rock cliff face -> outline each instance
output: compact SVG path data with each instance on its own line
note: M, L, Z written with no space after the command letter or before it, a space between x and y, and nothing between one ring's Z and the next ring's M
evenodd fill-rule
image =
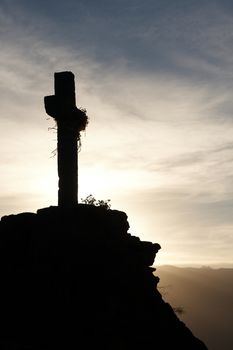
M88 205L79 204L71 210L65 211L57 207L51 207L38 210L37 213L25 213L3 217L0 223L1 295L1 308L0 349L29 349L33 350L52 349L94 349L98 348L107 350L168 349L203 350L207 349L178 318L170 305L164 302L156 287L160 279L154 276L152 267L156 254L160 248L159 244L143 241L127 232L129 228L127 216L124 212Z

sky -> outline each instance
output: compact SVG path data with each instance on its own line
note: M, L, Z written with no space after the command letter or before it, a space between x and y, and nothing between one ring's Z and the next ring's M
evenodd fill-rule
M53 94L53 72L71 71L75 74L77 107L86 108L89 119L88 127L81 137L81 151L79 155L79 200L91 194L97 199L111 199L111 208L127 212L130 228L129 232L143 240L159 243L162 248L156 257L155 264L226 266L233 266L233 18L233 2L224 0L70 0L63 1L47 0L0 0L0 7L0 170L0 216L27 211L34 212L40 208L57 204L57 187L56 142L55 122L45 113L43 100L44 96Z

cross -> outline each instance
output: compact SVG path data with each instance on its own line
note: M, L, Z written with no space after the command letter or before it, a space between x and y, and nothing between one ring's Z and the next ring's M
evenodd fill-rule
M85 129L87 122L87 117L85 111L76 107L75 88L74 73L66 71L54 73L54 86L55 94L44 98L45 109L47 114L55 119L57 126L57 154L58 176L59 180L58 185L58 206L68 208L77 204L78 200L78 141L80 138L80 131Z

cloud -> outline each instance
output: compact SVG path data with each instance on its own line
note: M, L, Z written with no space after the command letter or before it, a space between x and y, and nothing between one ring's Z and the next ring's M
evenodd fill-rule
M165 244L169 255L174 249L184 256L193 253L193 259L210 246L209 259L217 254L217 247L227 251L231 244L230 232L232 227L231 211L233 167L232 162L232 90L232 53L231 42L232 30L231 13L227 13L219 2L178 2L140 1L108 2L102 1L95 7L91 1L70 1L66 4L49 1L40 3L33 1L3 1L1 5L1 52L0 63L1 125L0 138L2 214L10 210L37 208L56 201L57 189L56 160L49 157L56 146L56 135L46 129L54 124L52 120L46 120L42 97L53 93L53 75L54 71L71 70L76 74L78 106L86 107L90 120L86 134L82 134L82 150L80 154L80 196L92 193L98 197L112 198L113 206L125 207L129 211L135 231L154 240L158 231L158 240ZM208 233L214 230L214 236Z

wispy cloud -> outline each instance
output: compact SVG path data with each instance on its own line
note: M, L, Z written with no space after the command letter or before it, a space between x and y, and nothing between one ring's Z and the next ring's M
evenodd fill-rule
M77 104L86 108L90 119L86 135L82 135L82 151L80 155L80 172L81 196L88 195L90 191L111 198L135 215L138 229L145 237L156 238L154 228L162 232L157 236L170 249L185 250L193 259L210 246L209 259L217 254L218 246L229 254L228 248L232 243L230 236L232 225L231 217L233 168L232 161L233 110L232 95L232 42L233 32L232 11L227 11L220 1L191 1L169 2L151 1L144 3L140 1L100 1L96 7L89 1L70 1L66 4L55 1L38 2L37 1L3 1L0 6L1 40L0 76L1 112L0 124L1 189L2 215L17 208L40 207L51 200L56 203L56 160L49 157L56 146L56 135L46 129L54 123L46 119L42 97L53 93L53 71L71 70L75 73L77 81ZM34 200L25 203L25 194ZM183 248L181 241L187 242Z

